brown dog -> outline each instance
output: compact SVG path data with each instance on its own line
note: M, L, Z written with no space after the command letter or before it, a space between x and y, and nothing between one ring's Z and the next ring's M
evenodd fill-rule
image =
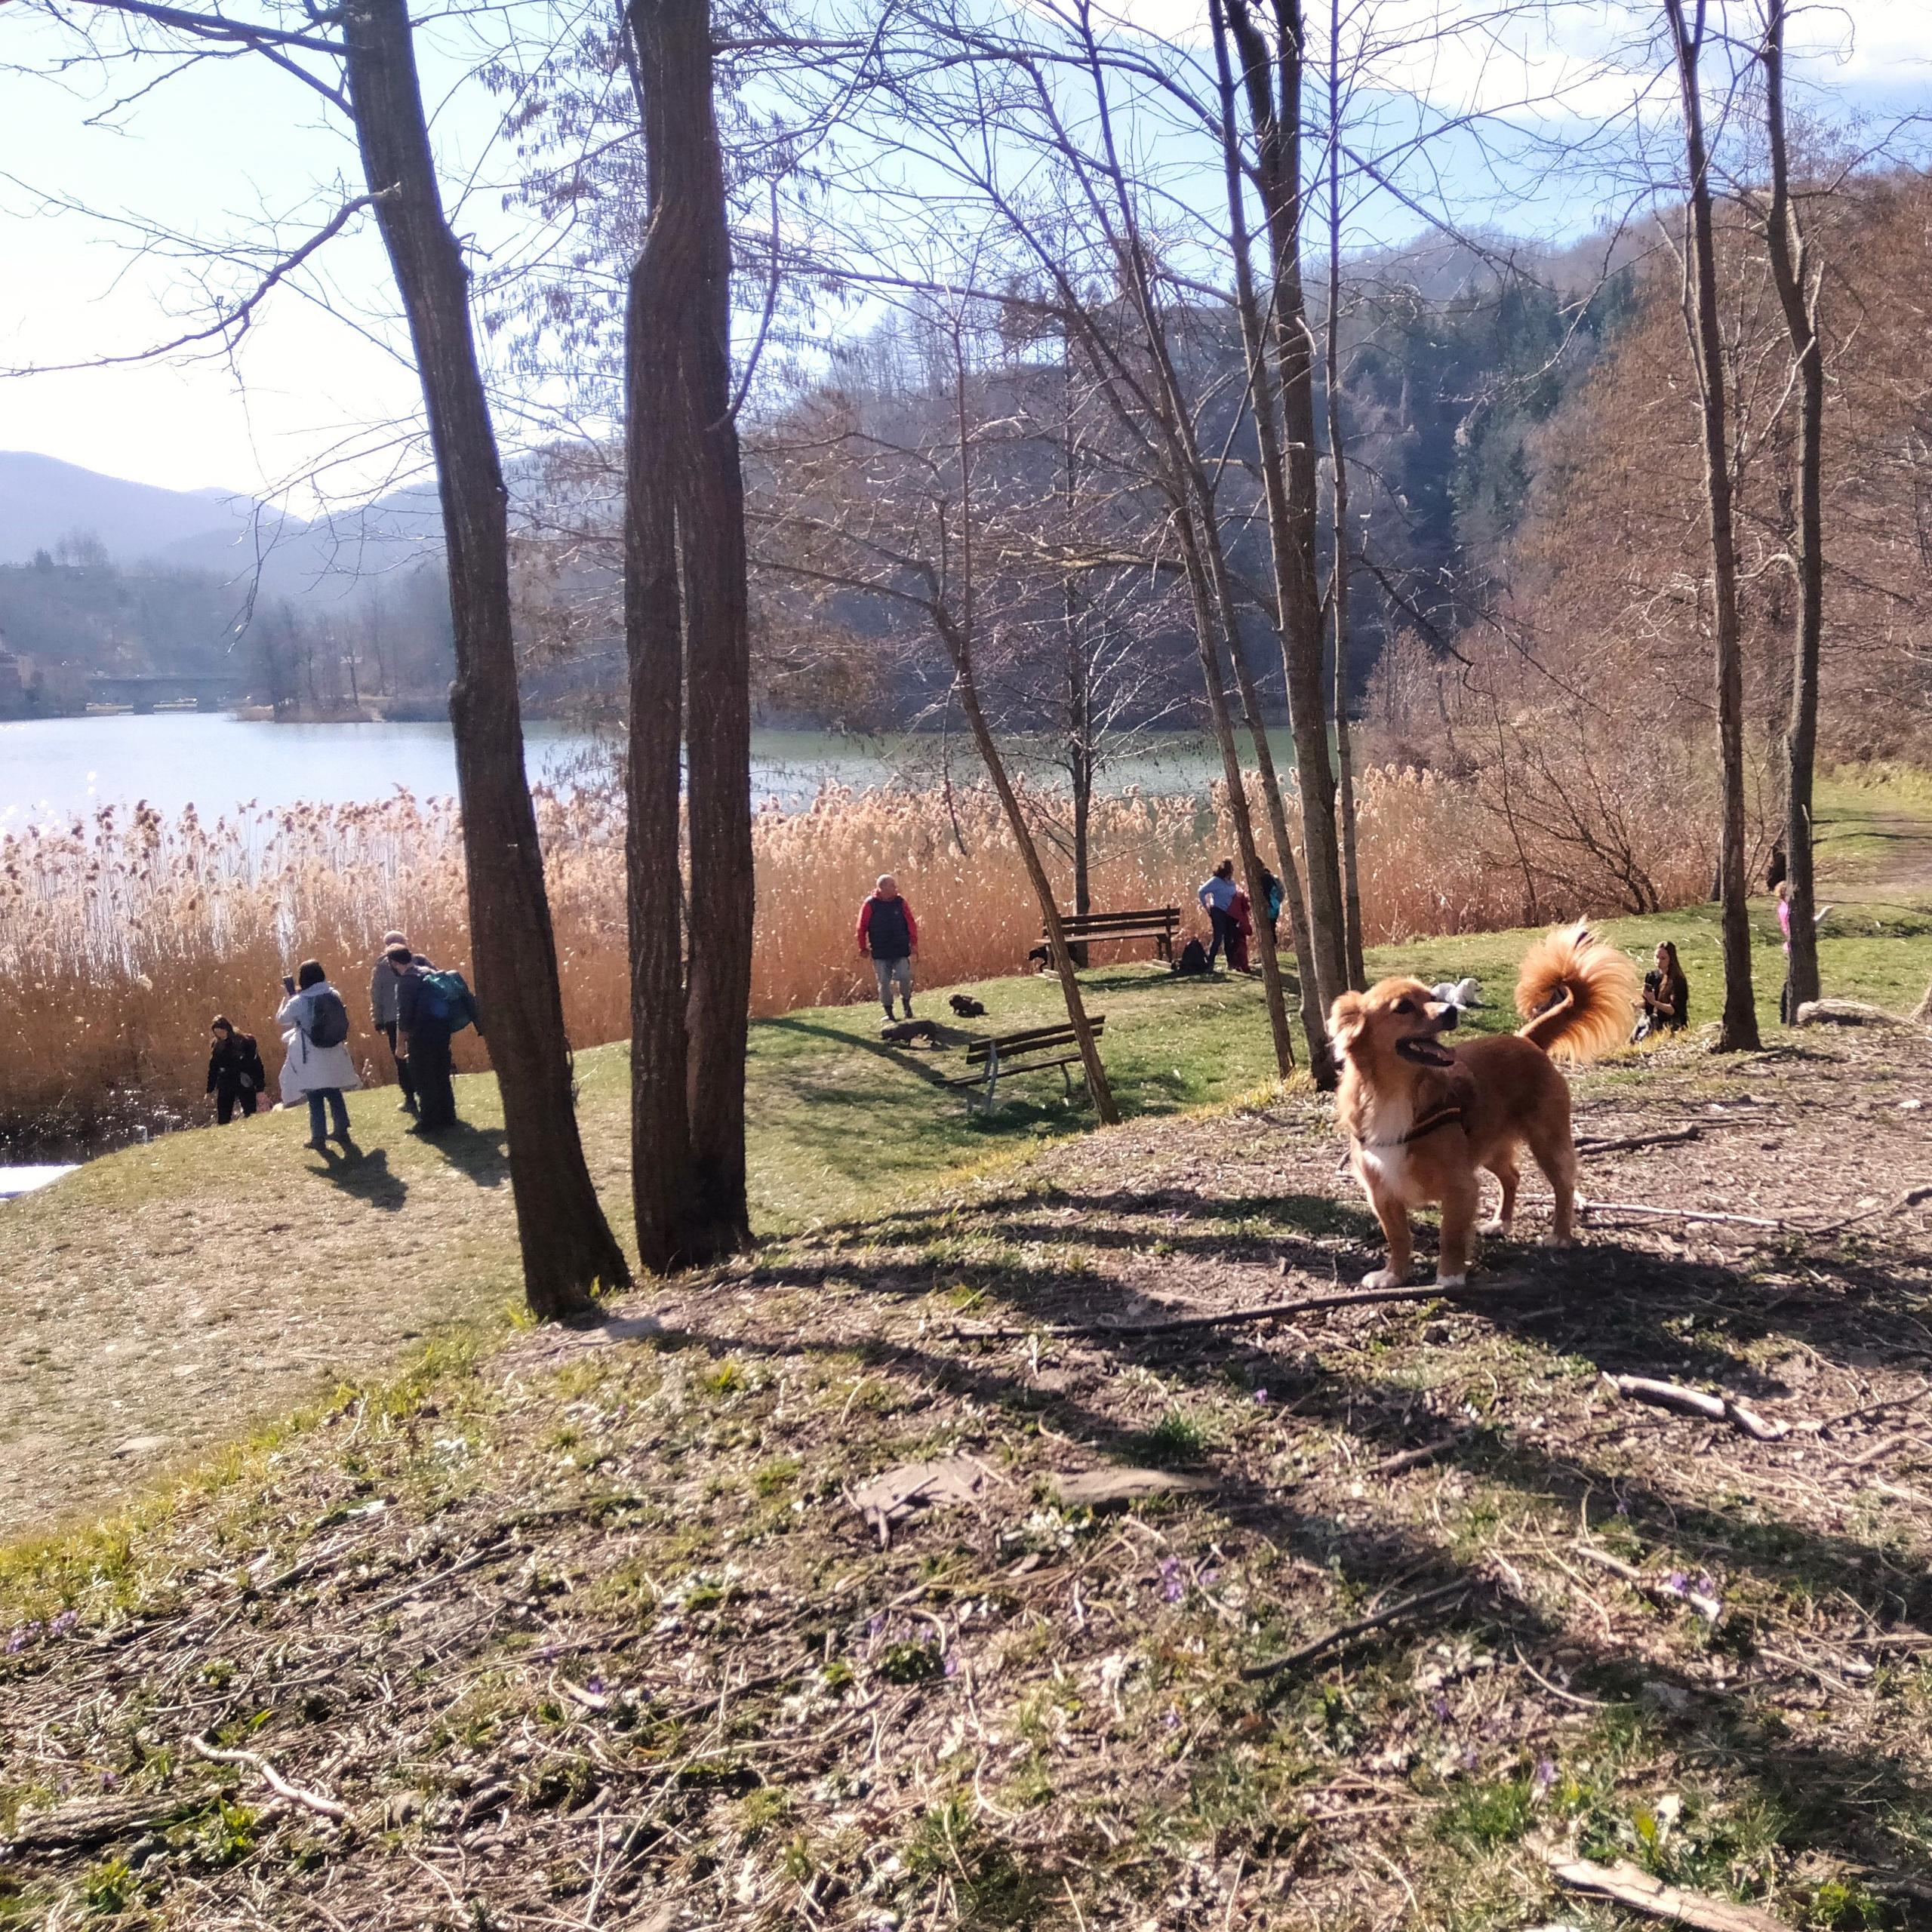
M1338 1097L1338 1118L1352 1142L1352 1165L1388 1239L1388 1265L1366 1278L1364 1287L1398 1286L1406 1280L1413 1257L1408 1210L1432 1201L1442 1209L1437 1284L1451 1288L1466 1281L1473 1246L1481 1168L1494 1174L1502 1186L1500 1214L1481 1231L1506 1233L1513 1217L1518 1181L1518 1148L1525 1143L1555 1192L1553 1245L1572 1240L1576 1164L1568 1088L1552 1058L1583 1062L1623 1040L1641 983L1632 962L1580 925L1549 933L1530 952L1520 971L1515 1003L1528 1022L1518 1034L1478 1038L1452 1051L1439 1036L1457 1024L1457 1008L1437 1001L1419 980L1393 978L1336 999L1329 1017L1332 1038L1346 1059Z

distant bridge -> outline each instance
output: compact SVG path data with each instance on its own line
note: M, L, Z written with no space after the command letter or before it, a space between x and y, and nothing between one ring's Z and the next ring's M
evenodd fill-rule
M89 701L101 705L128 706L138 715L152 712L158 705L192 702L198 710L205 712L225 709L239 702L247 692L243 680L226 674L183 674L134 675L96 675L88 680Z

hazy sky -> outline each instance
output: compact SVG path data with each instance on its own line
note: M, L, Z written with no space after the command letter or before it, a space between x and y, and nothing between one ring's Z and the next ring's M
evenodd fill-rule
M175 260L137 251L131 232L46 204L50 191L95 211L138 214L211 243L261 235L266 219L298 240L361 185L355 154L327 103L256 60L205 63L165 83L112 128L86 122L131 83L128 73L81 69L59 82L9 78L0 146L0 366L34 368L137 351L194 325L204 272L188 251ZM0 380L0 448L36 450L98 470L181 489L214 486L266 494L334 454L330 487L344 497L368 494L417 460L412 438L384 427L414 422L414 377L399 358L380 246L368 222L331 244L315 273L271 300L232 365L224 358L41 374ZM1816 50L1806 71L1848 106L1932 107L1932 0L1854 0L1807 14L1801 33ZM487 99L457 85L467 50L453 44L426 51L426 82L440 99L437 131L448 177L472 183L457 225L487 249L514 248L516 224L500 206L507 159L493 143L494 113ZM29 62L48 49L43 29L12 8L0 8L0 61ZM1172 32L1198 11L1193 0L1137 0L1143 17ZM1569 214L1572 225L1591 216L1585 194Z

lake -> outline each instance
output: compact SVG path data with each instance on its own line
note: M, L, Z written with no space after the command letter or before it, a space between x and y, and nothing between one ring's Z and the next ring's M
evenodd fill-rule
M0 721L0 832L36 823L63 822L109 803L128 806L140 799L171 815L191 803L208 819L242 807L374 801L401 787L421 798L454 794L454 746L447 723L279 724L186 712ZM753 797L798 806L823 784L936 786L947 770L962 784L979 774L969 742L931 734L869 739L809 731L770 730L753 733ZM1220 771L1208 743L1189 733L1151 735L1106 770L1106 789L1198 792ZM534 723L527 728L527 759L532 780L561 780L601 741L577 728ZM1043 783L1052 776L1044 760L1022 760ZM1278 735L1277 758L1291 762L1284 734Z

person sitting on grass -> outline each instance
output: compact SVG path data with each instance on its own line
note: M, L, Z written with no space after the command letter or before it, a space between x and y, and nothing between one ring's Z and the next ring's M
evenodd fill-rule
M1235 882L1235 860L1225 857L1216 865L1209 878L1202 883L1197 894L1198 902L1209 915L1212 934L1208 952L1208 970L1212 971L1217 953L1226 953L1231 968L1234 962L1234 944L1238 935L1231 918L1231 909L1240 889Z
M918 937L916 922L909 905L900 894L894 875L880 875L872 894L863 903L855 933L860 954L871 958L886 1024L894 1022L894 986L900 989L906 1020L913 1018L912 960L916 955Z
M303 962L295 977L282 980L287 997L276 1016L278 1026L283 1027L293 1077L285 1069L284 1088L303 1094L308 1100L311 1131L306 1146L312 1151L327 1152L327 1140L333 1137L347 1149L351 1145L345 1092L361 1084L348 1044L347 1009L317 960Z
M1687 1023L1687 981L1680 966L1675 943L1666 941L1657 946L1654 968L1644 976L1641 1016L1632 1037L1633 1043L1660 1032L1682 1030Z
M229 1124L238 1105L245 1118L256 1114L259 1096L266 1084L266 1074L254 1036L236 1032L226 1017L218 1014L211 1023L211 1051L208 1065L205 1092L215 1098L217 1124Z

